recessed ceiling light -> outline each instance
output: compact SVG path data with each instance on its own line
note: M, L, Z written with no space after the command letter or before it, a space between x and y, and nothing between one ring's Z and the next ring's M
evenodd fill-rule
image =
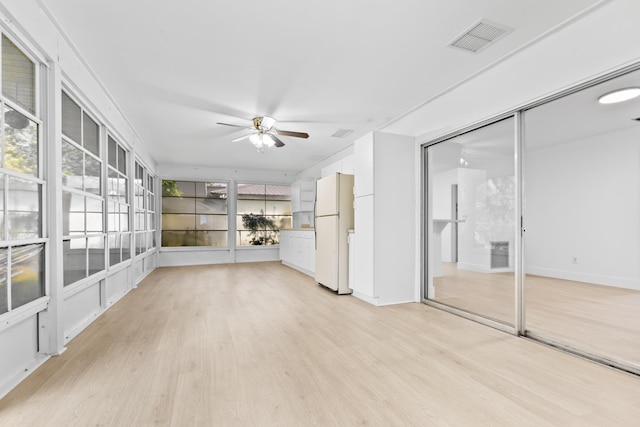
M598 98L599 103L604 104L608 104L617 103L629 100L640 96L640 87L631 87L617 90L603 95Z

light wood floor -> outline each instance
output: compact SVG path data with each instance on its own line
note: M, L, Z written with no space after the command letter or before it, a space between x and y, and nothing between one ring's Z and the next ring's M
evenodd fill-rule
M276 263L160 268L69 343L66 353L47 362L0 402L0 425L5 426L356 426L637 426L640 419L640 378L592 363L418 303L376 308L351 296L338 296L315 284L312 278Z
M535 333L589 352L600 354L640 366L640 291L537 276L527 275L525 283L526 319L526 328ZM458 270L454 263L443 263L444 276L435 279L436 301L513 324L514 320L514 273L482 273Z

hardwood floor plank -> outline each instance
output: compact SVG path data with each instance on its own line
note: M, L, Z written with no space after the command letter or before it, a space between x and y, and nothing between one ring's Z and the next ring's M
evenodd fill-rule
M334 425L415 426L603 426L636 426L640 415L640 378L607 368L532 342L518 338L418 303L376 308L351 296L338 296L317 285L314 280L277 262L158 269L68 344L68 351L44 364L0 402L0 426L212 426L330 426Z

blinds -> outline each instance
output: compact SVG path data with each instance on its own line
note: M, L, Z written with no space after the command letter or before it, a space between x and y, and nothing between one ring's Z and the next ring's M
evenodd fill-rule
M12 42L4 35L2 37L2 94L6 97L33 114L35 114L35 64Z

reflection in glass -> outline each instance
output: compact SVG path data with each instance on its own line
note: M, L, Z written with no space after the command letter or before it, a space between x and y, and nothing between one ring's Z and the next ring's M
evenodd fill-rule
M89 155L85 155L85 186L84 191L94 194L99 195L101 194L101 162L94 158Z
M104 231L103 220L103 204L101 200L92 198L90 197L86 197L86 221L87 233L99 233Z
M122 147L118 147L118 170L124 175L128 174L127 173L127 172L126 152Z
M121 262L121 251L120 246L121 236L117 234L110 234L108 237L109 259L109 266L113 266Z
M83 178L84 174L83 170L84 156L83 152L72 144L63 140L62 143L62 165L63 185L81 190L83 190Z
M13 309L35 300L45 295L44 270L44 243L31 245L12 247L11 264L11 305Z
M120 242L122 250L122 262L131 258L131 233L125 233L121 235L121 242Z
M109 135L108 140L108 162L109 166L110 166L117 170L117 149L118 151L117 143ZM111 172L113 171L109 171L109 174L111 178Z
M163 197L162 204L162 213L195 213L195 201L199 199L192 198L172 197Z
M8 252L7 248L0 248L0 314L4 313L8 311L8 298L7 275L7 262Z
M88 263L89 275L95 274L105 269L105 240L103 236L99 236L95 237L91 237L87 239L88 251Z
M85 217L84 196L71 192L63 191L62 195L63 235L82 234L85 232Z
M67 239L63 240L63 264L64 268L63 277L63 281L64 287L87 277L86 267L87 261L86 242L86 238L77 238L73 239Z
M38 125L23 115L5 105L4 114L4 168L21 173L30 174L36 176L38 175Z
M191 200L195 200L195 212L205 214L227 214L227 204L226 199L211 199L213 198L203 199L197 198Z
M196 216L192 214L162 214L163 228L165 230L194 230L196 227Z
M431 221L429 239L428 285L426 294L428 298L460 309L509 324L514 324L515 291L514 258L515 226L514 130L514 119L509 118L428 147L428 176L430 196L429 208Z
M640 366L640 192L638 186L640 175L640 124L634 118L640 117L640 98L610 105L601 105L596 102L600 96L620 88L640 86L640 71L634 71L528 110L524 114L524 164L525 274L526 328L528 332L581 351Z
M41 237L40 205L41 195L41 185L33 182L13 177L9 177L9 188L7 212L8 226L11 239L19 239L36 238Z
M162 230L162 239L161 243L163 247L195 246L196 246L195 231L168 231Z

